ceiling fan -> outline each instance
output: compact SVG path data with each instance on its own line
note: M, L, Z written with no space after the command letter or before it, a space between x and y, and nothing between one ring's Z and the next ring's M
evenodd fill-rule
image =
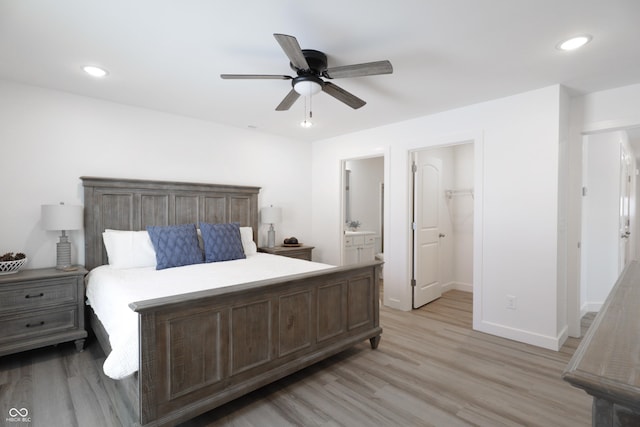
M284 75L240 74L221 74L221 79L272 79L291 80L292 89L275 109L279 111L284 111L289 109L301 95L309 96L322 91L351 107L357 109L364 106L366 102L338 86L322 78L331 79L386 74L391 74L393 70L391 63L387 60L358 64L328 68L327 63L327 57L323 52L309 49L301 49L297 39L293 36L282 34L273 34L289 59L291 68L297 73L296 77Z

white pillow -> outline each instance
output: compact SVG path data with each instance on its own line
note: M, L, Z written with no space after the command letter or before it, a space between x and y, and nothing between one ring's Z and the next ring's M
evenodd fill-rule
M239 227L240 231L241 239L245 255L252 255L257 253L257 246L253 239L253 234L252 227Z
M112 230L108 229L102 233L104 243L107 253L110 267L121 269L144 267L156 267L156 254L151 240L147 231L134 231Z

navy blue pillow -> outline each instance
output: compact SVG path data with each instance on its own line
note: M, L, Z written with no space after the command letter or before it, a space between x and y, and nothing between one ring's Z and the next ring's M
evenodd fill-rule
M213 262L233 260L246 258L242 244L240 232L238 223L213 224L200 222L200 228L204 244L205 262Z
M155 250L157 263L156 270L193 264L203 263L203 254L199 247L198 242L197 232L195 224L184 224L182 225L160 226L147 226L147 230Z

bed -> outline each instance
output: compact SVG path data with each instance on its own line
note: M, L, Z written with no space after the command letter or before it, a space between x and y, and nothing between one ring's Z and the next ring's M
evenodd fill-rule
M125 411L142 426L171 426L187 420L364 341L369 339L372 349L377 348L382 330L379 325L379 287L380 261L349 266L324 268L319 270L247 282L219 288L194 291L130 303L129 307L138 315L138 371L109 385L116 393L114 404L117 411ZM82 177L85 208L85 264L90 271L108 263L102 237L104 230L144 230L146 226L199 223L238 223L253 230L253 241L257 241L258 219L258 187L87 177ZM105 354L111 354L109 337L99 319L89 308L90 324Z

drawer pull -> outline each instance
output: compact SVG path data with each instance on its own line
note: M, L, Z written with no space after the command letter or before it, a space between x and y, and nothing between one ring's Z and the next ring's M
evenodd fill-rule
M30 295L28 294L24 297L28 299L31 298L36 298L43 297L44 295L44 293L40 293L38 294Z
M33 324L29 323L25 325L28 328L33 327L37 327L42 326L46 323L43 321L39 321L41 322Z

